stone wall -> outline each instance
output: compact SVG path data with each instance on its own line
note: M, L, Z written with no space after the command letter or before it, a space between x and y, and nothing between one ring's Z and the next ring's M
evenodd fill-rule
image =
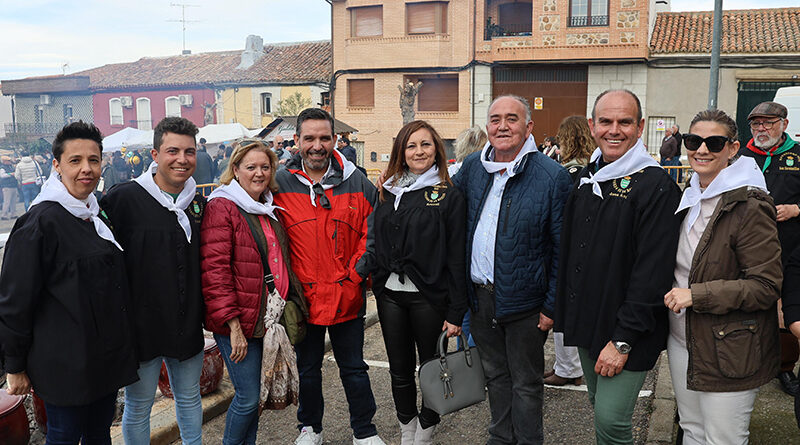
M567 45L603 45L609 43L609 33L582 33L580 34L567 34L566 39Z

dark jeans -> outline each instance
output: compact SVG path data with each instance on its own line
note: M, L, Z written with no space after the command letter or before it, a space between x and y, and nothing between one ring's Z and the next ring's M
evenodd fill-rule
M393 397L398 419L402 424L406 424L418 415L421 426L425 428L438 424L440 419L438 414L423 405L420 411L417 410L417 389L415 377L416 360L415 353L415 345L421 363L436 356L437 340L442 330L444 317L433 308L423 294L416 292L395 292L387 289L377 300L378 312L389 362Z
M372 419L377 409L367 373L368 367L363 359L364 320L361 316L356 319L330 326L308 324L306 338L295 346L300 383L299 405L297 416L299 422L298 429L310 425L316 433L321 432L324 407L322 391L322 374L321 370L324 353L324 341L326 329L329 334L333 351L339 370L350 412L350 424L356 439L366 438L378 434Z
M223 445L237 445L241 444L254 445L256 441L258 426L258 408L260 397L260 383L263 346L263 339L259 338L248 339L247 353L244 359L237 363L232 362L230 358L232 350L230 336L214 334L214 338L218 346L225 363L230 378L235 390L234 396L226 414L223 438Z
M478 311L472 313L472 335L476 342L486 377L490 406L491 420L488 431L490 436L486 444L543 444L542 408L543 404L543 374L544 362L543 347L547 334L538 329L539 312L535 312L516 317L511 317L513 321L498 321L494 324L494 295L483 288L475 288L478 299Z
M77 406L58 406L45 402L45 406L47 418L47 426L46 445L77 445L81 440L83 445L93 445L98 444L111 445L110 430L116 407L117 391L87 405Z
M31 203L35 198L38 194L40 190L40 186L35 183L27 183L20 186L22 196L24 204L25 211L27 211Z

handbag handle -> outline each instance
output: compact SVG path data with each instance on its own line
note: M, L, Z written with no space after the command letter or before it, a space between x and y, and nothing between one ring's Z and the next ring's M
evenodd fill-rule
M441 362L446 363L447 350L449 342L449 338L447 336L447 331L442 331L439 337L438 342L438 347L437 351ZM463 349L465 353L465 359L468 367L472 367L472 359L471 352L470 348L464 346L468 346L467 337L463 332L459 334L460 336L462 346L461 349ZM455 350L458 351L459 349Z

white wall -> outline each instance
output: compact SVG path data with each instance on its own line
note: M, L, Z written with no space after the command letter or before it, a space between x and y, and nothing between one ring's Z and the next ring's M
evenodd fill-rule
M6 96L0 95L0 138L5 137L5 124L12 124L12 119L11 96Z

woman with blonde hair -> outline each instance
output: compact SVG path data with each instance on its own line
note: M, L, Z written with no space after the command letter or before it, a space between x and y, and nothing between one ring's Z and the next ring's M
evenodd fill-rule
M586 166L593 152L597 145L593 138L586 118L578 115L574 115L566 118L561 122L556 136L560 146L561 163L571 176L575 180L584 166Z
M235 142L228 166L219 179L221 184L209 197L201 228L202 285L206 308L205 327L213 332L235 389L235 395L227 413L223 444L255 444L260 407L280 409L297 402L298 380L294 351L286 332L278 323L285 306L289 301L298 306L307 318L307 308L300 283L292 271L286 234L274 213L281 209L273 205L272 192L278 189L275 174L278 164L277 156L262 140L246 139ZM266 372L273 379L262 383L261 376Z
M457 137L454 144L455 157L456 163L448 167L448 174L452 177L457 173L461 166L464 159L470 154L483 148L488 140L486 133L479 126L476 126L463 130Z

